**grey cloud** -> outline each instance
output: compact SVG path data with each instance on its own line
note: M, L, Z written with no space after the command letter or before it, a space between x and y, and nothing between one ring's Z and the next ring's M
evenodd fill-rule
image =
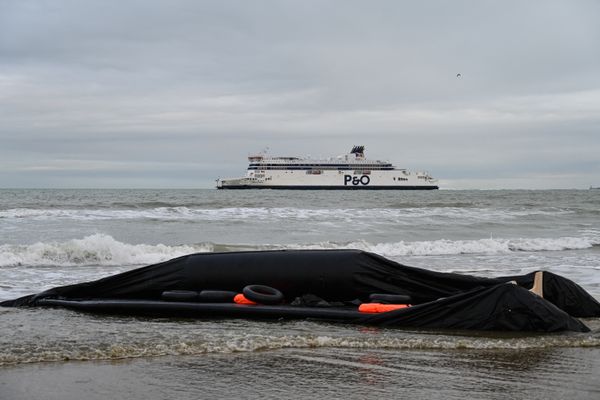
M600 37L600 3L593 1L500 2L294 1L27 1L0 2L0 164L5 170L0 186L43 185L78 185L79 177L68 178L67 168L85 176L86 170L64 160L89 160L98 173L89 172L88 180L103 186L108 162L121 172L114 185L135 186L136 178L146 186L153 181L148 163L197 165L198 149L206 149L199 168L177 184L189 187L210 182L217 175L243 172L246 153L268 146L278 153L337 155L354 143L365 143L370 155L429 170L455 187L469 187L485 171L485 178L503 185L520 185L537 181L529 176L578 174L543 181L551 187L586 187L599 181L600 125ZM136 169L135 162L149 171L147 176Z

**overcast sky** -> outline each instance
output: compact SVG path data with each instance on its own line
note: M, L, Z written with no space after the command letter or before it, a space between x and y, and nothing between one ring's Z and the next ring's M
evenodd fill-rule
M348 152L353 145L365 144L367 157L388 160L402 168L426 170L440 179L441 188L586 188L600 185L600 1L398 1L255 1L168 1L0 0L0 187L150 187L212 187L216 178L245 174L248 155L269 147L271 155L334 156Z

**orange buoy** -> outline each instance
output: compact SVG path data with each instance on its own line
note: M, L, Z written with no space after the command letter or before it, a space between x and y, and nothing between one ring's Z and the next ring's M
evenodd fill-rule
M257 303L248 299L242 294L241 293L236 295L235 295L234 299L233 299L236 304L251 305L256 305Z
M410 307L410 304L393 304L371 303L364 303L359 306L359 311L365 313L382 313Z

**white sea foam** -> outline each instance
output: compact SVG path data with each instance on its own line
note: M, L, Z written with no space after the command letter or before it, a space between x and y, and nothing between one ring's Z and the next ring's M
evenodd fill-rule
M517 251L544 251L577 250L589 248L600 243L589 238L563 237L559 238L532 238L502 239L496 238L473 240L444 240L413 242L384 243L371 246L370 251L390 256L422 255L445 255L468 254L486 254L505 253Z
M326 242L311 244L276 246L267 246L271 248L281 247L290 249L294 248L303 249L334 249L343 248L370 251L387 257L408 256L427 256L469 254L487 254L508 253L518 251L551 251L587 249L600 244L600 238L582 237L563 237L559 238L528 238L506 239L496 238L472 240L444 240L407 242L403 241L388 243L370 243L366 241L355 241L346 243Z
M403 241L386 243L370 243L366 241L340 242L325 242L298 244L233 245L206 243L187 245L169 246L161 244L129 244L118 241L109 235L95 234L79 239L74 239L63 242L41 242L29 245L0 245L0 267L15 266L62 266L85 265L142 265L160 262L183 255L196 252L285 249L357 249L376 253L387 257L410 256L428 256L470 254L493 254L523 251L531 252L587 249L600 244L600 236L545 238L517 238L509 239L495 238L468 240Z
M212 251L214 247L210 244L206 244L171 246L160 244L153 245L143 244L129 244L120 242L108 235L102 234L95 234L79 239L74 239L63 242L40 242L28 245L0 245L0 267L25 265L26 266L43 266L47 265L56 266L89 265L139 265L156 263L190 253Z
M338 336L303 334L292 335L238 334L215 334L205 333L196 337L186 337L181 333L177 335L162 335L158 337L148 337L143 341L128 339L120 339L118 343L101 341L76 343L68 342L24 344L16 351L9 349L0 352L0 366L6 365L39 362L62 362L68 360L107 360L175 355L194 355L216 353L222 354L244 352L271 351L285 349L364 349L405 350L416 349L425 350L474 349L478 350L503 349L521 350L528 349L544 349L560 347L600 347L600 338L593 335L577 335L535 336L520 338L492 338L414 335L413 337L385 335L375 336L362 335L354 336ZM299 358L307 356L300 352L290 356Z
M169 220L213 221L226 220L286 220L290 219L305 220L348 220L365 219L371 221L382 221L395 222L410 221L414 219L437 218L466 221L470 220L485 221L507 220L531 216L556 216L573 213L572 211L560 209L497 209L453 207L384 208L360 209L343 208L337 209L317 209L285 207L272 208L262 207L193 208L192 208L182 206L178 207L163 207L140 209L42 209L17 208L0 210L0 219L22 219L38 221L51 220L125 220L136 219Z

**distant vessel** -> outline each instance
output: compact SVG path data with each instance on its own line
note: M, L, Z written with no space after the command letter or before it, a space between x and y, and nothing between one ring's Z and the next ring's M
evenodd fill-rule
M595 187L591 186L590 185L589 190L600 190L600 187Z
M350 153L329 159L315 159L295 157L270 157L264 154L252 155L248 157L249 163L246 176L237 178L217 179L217 189L355 189L372 190L379 189L424 190L438 189L437 181L426 172L412 172L405 169L400 169L385 161L367 159L364 155L364 146L354 146Z

